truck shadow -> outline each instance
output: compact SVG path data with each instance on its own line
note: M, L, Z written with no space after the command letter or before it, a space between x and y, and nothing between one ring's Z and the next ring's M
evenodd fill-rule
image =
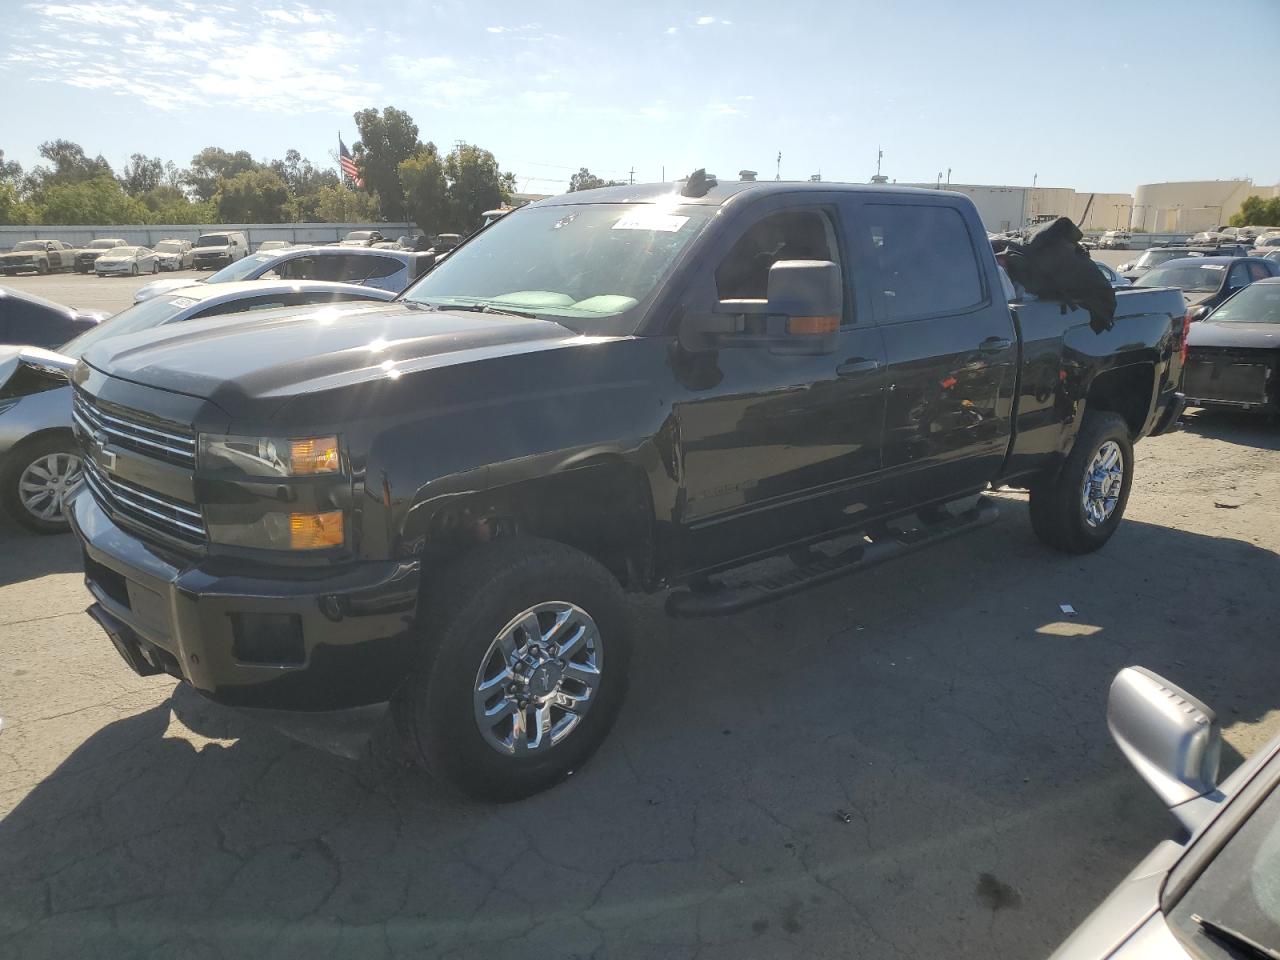
M0 587L56 573L78 572L82 570L82 558L78 542L72 534L44 535L33 533L20 526L0 509Z
M181 688L156 707L102 726L29 792L0 825L0 949L5 956L587 956L686 956L698 945L721 945L738 957L829 953L852 938L891 940L902 953L979 957L1045 955L1171 827L1163 809L1108 742L1104 712L1109 680L1125 664L1143 663L1217 708L1229 735L1223 772L1266 739L1259 721L1275 708L1280 652L1273 643L1280 558L1251 544L1129 521L1104 552L1085 558L1056 555L1033 540L1020 499L1002 497L1003 520L990 528L864 575L721 621L667 621L655 599L637 604L639 648L628 706L597 758L563 786L519 804L489 807L457 798L389 754L348 761L291 742Z
M1241 445L1267 450L1280 450L1280 421L1263 414L1200 408L1195 408L1185 414L1182 421L1184 429L1196 434Z

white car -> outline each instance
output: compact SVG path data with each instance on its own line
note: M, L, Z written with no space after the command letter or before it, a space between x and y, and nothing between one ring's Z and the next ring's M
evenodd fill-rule
M160 269L160 262L155 252L149 248L141 246L123 246L113 248L98 257L94 264L95 273L100 277L111 275L126 275L137 276L142 273L158 273Z
M282 240L269 240L259 243L256 253L273 252L288 249L293 245L290 242Z
M286 250L254 254L219 270L200 283L208 284L265 279L312 280L358 284L398 293L435 265L436 257L430 253L362 247L321 246L290 248ZM134 293L136 303L192 282L188 279L170 278L145 284Z
M190 268L193 264L193 251L192 244L189 240L165 239L158 242L154 248L161 270L174 271Z
M1130 235L1127 231L1115 230L1110 230L1103 233L1098 246L1101 249L1114 249L1125 250L1129 249Z

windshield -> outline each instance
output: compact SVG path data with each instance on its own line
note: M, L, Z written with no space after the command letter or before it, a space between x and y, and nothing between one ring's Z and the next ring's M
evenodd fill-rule
M1270 948L1280 949L1280 790L1274 789L1219 851L1169 914L1170 923L1189 938L1185 942L1205 942L1198 934L1199 924L1192 920L1193 914L1233 929ZM1225 955L1214 951L1211 956Z
M94 240L89 244L88 249L110 249L119 245L119 241L111 239L104 239L100 240Z
M276 254L255 254L234 262L212 274L205 282L212 283L217 283L242 280L266 263L278 258Z
M200 237L196 242L195 246L205 247L228 246L228 238L224 235L209 235Z
M1135 267L1152 268L1171 260L1202 256L1201 254L1178 250L1149 250L1144 252L1136 262Z
M517 310L560 321L579 332L630 332L639 318L632 312L656 290L679 256L715 212L715 207L700 206L587 204L570 206L529 207L509 215L462 246L405 294L406 301L448 306L487 305L500 309Z
M129 246L113 247L103 259L128 258L134 256L137 252L139 248Z
M1226 268L1224 264L1207 264L1199 266L1185 266L1163 267L1150 271L1134 284L1143 287L1176 287L1185 291L1214 292L1220 287Z
M1272 282L1251 284L1243 289L1211 314L1212 321L1280 324L1280 284Z
M79 358L87 348L105 339L152 328L166 322L182 310L196 302L193 298L170 295L152 298L121 311L65 344L58 352L73 358Z
M162 252L166 253L173 252L180 252L182 248L181 243L177 241L162 241L154 248L158 252Z
M37 250L45 250L43 242L37 241L25 241L17 244L12 248L14 251Z

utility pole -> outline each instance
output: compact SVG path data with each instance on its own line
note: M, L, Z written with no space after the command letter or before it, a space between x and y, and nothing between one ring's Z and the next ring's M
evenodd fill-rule
M631 166L629 173L629 184L634 186L634 166Z
M780 150L777 155L776 164L776 170L775 181L781 181L780 172L780 167L782 154Z
M946 184L949 186L951 182L951 168L947 168L946 180Z
M883 156L883 150L878 145L877 162L876 175L878 178L881 174L881 163Z

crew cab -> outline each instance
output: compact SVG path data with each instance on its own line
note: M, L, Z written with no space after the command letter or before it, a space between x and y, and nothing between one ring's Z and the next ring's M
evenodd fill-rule
M418 760L476 796L512 799L544 789L577 769L603 740L622 702L632 642L626 591L668 591L667 612L686 617L728 614L929 545L996 518L982 491L995 484L1029 488L1033 529L1051 546L1078 555L1101 548L1120 524L1134 473L1133 443L1176 422L1185 307L1178 290L1117 291L1113 320L1047 300L1010 304L974 204L962 194L874 185L717 183L699 173L678 185L627 186L579 192L525 206L471 237L398 299L331 324L313 312L257 324L187 324L91 347L73 371L79 439L96 482L67 498L69 518L83 545L92 613L136 672L172 674L221 704L354 721L393 712L405 745Z

